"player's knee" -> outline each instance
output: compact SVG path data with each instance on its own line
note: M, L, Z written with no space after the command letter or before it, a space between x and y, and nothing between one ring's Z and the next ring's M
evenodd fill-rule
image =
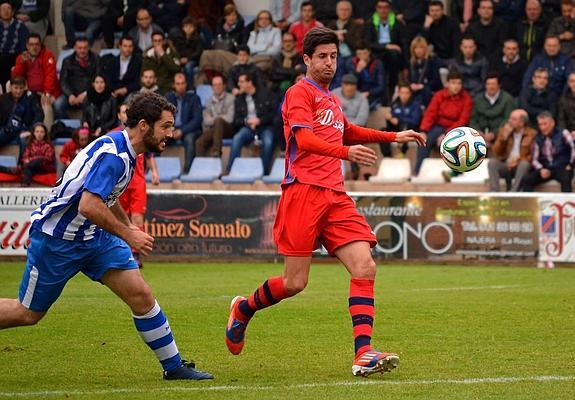
M21 305L19 305L19 309L17 315L17 326L29 326L36 325L43 317L46 313L35 312L28 309Z
M354 272L353 274L355 278L370 279L375 279L376 273L376 262L370 257L363 260L359 261L353 270Z
M304 290L307 285L308 280L306 275L306 277L284 277L284 282L286 291L290 297Z
M152 293L150 286L146 284L142 284L137 289L136 287L131 295L130 306L133 312L137 315L142 315L146 313L154 307L155 303L155 299Z

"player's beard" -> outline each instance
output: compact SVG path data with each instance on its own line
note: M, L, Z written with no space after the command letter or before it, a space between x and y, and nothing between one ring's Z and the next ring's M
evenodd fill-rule
M165 148L165 140L157 139L154 135L154 131L152 127L148 127L148 130L144 133L143 137L143 141L146 148L148 152L162 153Z
M332 80L335 75L335 70L323 70L318 73L316 78L313 79L317 81L317 82L323 85L328 86L330 85Z

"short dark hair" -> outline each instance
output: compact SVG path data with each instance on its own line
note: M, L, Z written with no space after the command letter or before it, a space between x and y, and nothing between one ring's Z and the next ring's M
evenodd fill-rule
M26 86L26 80L24 77L20 76L16 76L10 79L10 85L12 86L16 85L21 86Z
M247 72L243 72L239 74L238 79L238 83L240 77L244 76L247 81L254 83L255 86L254 78L251 73Z
M300 10L304 8L304 7L311 6L314 11L315 9L315 7L312 1L303 1L300 6Z
M119 43L120 45L124 42L122 41L131 41L133 45L134 43L134 38L132 36L125 34L120 39Z
M454 69L450 69L447 75L446 79L447 81L452 80L458 80L463 81L463 78L461 74L458 70Z
M243 44L238 46L237 47L237 53L239 53L241 51L248 53L246 54L251 54L249 46Z
M168 111L174 115L176 112L176 108L173 104L169 103L165 97L156 93L150 92L135 94L129 103L127 111L127 119L126 126L133 129L143 119L151 126L160 119L163 111Z
M85 36L80 36L76 37L74 42L75 44L79 42L89 42L87 37Z
M361 41L358 41L356 46L356 50L371 50L371 49L368 43L364 40L359 40Z
M197 22L194 17L187 15L189 16L184 17L181 23L182 28L185 25L192 25L197 28L198 25Z
M487 74L485 79L484 82L485 84L488 80L492 79L496 79L499 85L501 83L500 79L500 75L497 72L493 71Z
M30 33L27 39L27 43L31 38L35 38L38 39L42 44L42 39L40 35L37 33Z
M153 31L151 35L152 39L154 36L158 36L158 35L162 37L162 39L165 39L165 35L162 31L156 30L157 31Z
M442 1L438 0L431 0L429 3L428 7L434 6L438 6L442 9L444 9L444 5Z
M407 88L410 92L414 92L413 91L409 83L405 82L401 82L397 84L398 90L402 88Z
M547 41L549 39L555 39L559 42L560 42L560 38L556 35L548 34L547 36L546 34L545 41Z
M339 40L335 32L329 28L321 27L310 29L305 36L303 42L303 54L308 55L310 58L313 54L317 46L327 44L335 44L336 48L339 46Z

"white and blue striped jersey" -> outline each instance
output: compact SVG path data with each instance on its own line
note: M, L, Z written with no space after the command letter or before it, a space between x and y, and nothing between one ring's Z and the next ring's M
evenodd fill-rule
M31 229L39 230L49 235L67 240L78 241L90 240L100 233L102 229L91 222L78 212L79 203L82 193L86 190L101 197L108 207L112 206L123 192L131 179L134 171L136 154L129 140L126 130L110 133L95 140L80 152L68 167L62 178L53 189L48 200L32 213L31 220L32 224Z

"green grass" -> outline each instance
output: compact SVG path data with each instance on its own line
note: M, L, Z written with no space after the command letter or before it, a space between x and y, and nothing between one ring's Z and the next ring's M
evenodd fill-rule
M376 399L389 398L412 399L571 399L575 398L575 269L543 270L507 267L386 266L379 269L376 290L376 319L373 344L379 349L398 352L401 358L401 366L390 374L373 376L367 379L352 377L350 371L353 349L351 326L347 309L348 276L343 268L331 265L314 265L309 286L303 293L258 314L250 324L247 343L242 356L231 356L222 342L230 298L236 294L248 294L267 277L281 271L280 265L218 264L147 264L144 273L169 318L181 352L196 361L199 367L216 375L214 382L164 382L153 355L140 340L134 328L127 308L104 287L80 275L70 282L58 302L38 326L0 331L0 398L177 399ZM16 296L22 269L22 264L0 264L0 297ZM503 382L461 382L467 378L528 378ZM538 381L529 378L542 376L568 377L564 380Z

